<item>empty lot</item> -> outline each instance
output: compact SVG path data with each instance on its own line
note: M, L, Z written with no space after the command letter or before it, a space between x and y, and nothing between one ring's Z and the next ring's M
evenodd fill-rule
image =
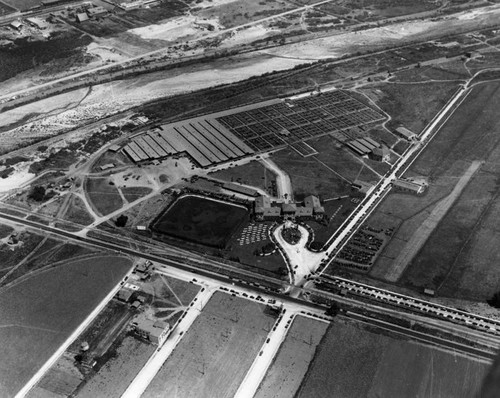
M276 317L266 314L264 305L249 301L222 293L216 293L205 307L153 380L143 395L144 398L157 397L229 398L233 397L259 351L274 323Z
M396 339L384 335L377 329L369 331L359 323L337 317L318 348L302 385L295 397L406 397L432 397L467 398L475 396L488 369L489 364L402 339Z
M56 350L85 319L98 304L129 270L132 264L128 258L113 256L104 256L70 262L65 265L35 274L31 277L12 285L0 292L0 341L10 343L0 345L0 396L11 396L19 391Z

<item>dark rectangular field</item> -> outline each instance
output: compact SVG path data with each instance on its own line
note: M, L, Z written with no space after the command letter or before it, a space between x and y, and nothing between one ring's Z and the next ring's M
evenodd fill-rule
M198 196L188 195L180 198L163 213L153 225L153 230L158 233L183 239L192 242L214 247L224 247L227 243L231 236L246 218L248 210L241 206L225 202L221 202Z

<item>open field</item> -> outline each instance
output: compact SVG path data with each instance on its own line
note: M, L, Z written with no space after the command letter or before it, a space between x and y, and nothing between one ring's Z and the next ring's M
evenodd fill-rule
M133 316L145 316L165 320L172 325L182 314L200 289L200 286L170 277L156 274L146 281L136 280L133 273L131 277L140 290L135 294L145 297L145 302L138 310L116 299L111 300L83 332L68 348L63 355L49 370L39 382L30 397L38 398L38 393L42 390L48 393L58 393L66 396L91 397L119 397L155 350L155 346L133 336L128 331ZM89 349L84 354L79 350L83 342L89 343ZM95 360L95 364L91 369L81 364L92 364ZM75 362L75 358L79 358L79 362Z
M211 177L230 182L235 182L260 188L269 192L272 192L272 182L275 181L276 177L273 173L266 168L260 163L256 161L252 161L243 165L233 167L208 174Z
M8 273L4 275L0 281L0 286L5 286L16 281L21 278L29 277L34 272L43 268L56 267L62 265L61 261L67 261L98 254L96 250L91 249L88 247L64 242L46 237L39 242L39 244L28 255L18 261L14 267L10 268Z
M266 314L264 305L221 293L215 293L153 380L142 396L145 398L171 396L215 398L228 398L233 397L270 331L275 320L273 316Z
M81 225L87 225L91 224L94 220L93 216L88 212L81 198L73 194L69 203L67 209L62 218L67 221L69 221Z
M132 265L128 258L113 256L104 256L95 258L70 262L62 266L42 272L0 291L0 316L3 325L0 329L0 341L9 341L8 345L2 345L0 349L1 364L0 369L0 396L12 396L24 385L54 352L84 320L115 284L122 278Z
M200 286L177 279L172 278L161 274L155 274L152 279L145 283L139 283L143 292L148 296L149 294L148 302L151 302L151 306L154 311L155 318L165 321L172 325L180 318L190 303L200 290Z
M286 337L265 376L254 398L285 398L294 397L309 367L310 362L314 356L317 347L328 328L328 323L300 316L294 319Z
M80 389L76 395L79 398L94 398L98 397L115 398L119 398L141 369L155 350L155 346L143 342L127 335L118 348L116 354Z
M481 362L438 349L402 339L397 339L383 335L379 329L368 329L361 324L337 317L318 347L314 358L296 397L418 397L427 396L431 397L468 398L476 395L489 366L487 363Z
M337 173L349 181L353 182L358 179L362 181L375 184L379 181L380 177L368 168L369 164L346 148L339 149L334 145L338 142L329 136L325 136L315 140L308 141L311 145L318 150L319 154L313 157L319 161L323 167L321 172ZM334 197L334 195L328 197Z
M500 155L498 145L500 141L496 131L499 121L495 110L499 100L499 83L477 85L449 120L441 129L407 172L405 176L424 176L429 178L429 189L424 196L418 197L396 193L388 195L367 223L376 227L379 222L396 229L392 239L379 258L371 273L374 277L385 278L388 269L415 232L442 199L451 193L460 178L473 161L485 161L429 238L427 242L407 269L400 281L407 286L420 289L426 287L438 290L443 285L442 294L473 299L486 299L498 288L500 276L493 266L487 265L496 249L485 250L484 244L490 239L480 235L482 221L487 223L488 211L495 204L498 190L496 165ZM448 286L446 279L453 274Z
M199 196L187 195L176 200L158 220L154 222L153 228L156 232L188 240L192 242L215 247L224 247L231 236L247 216L248 210L242 206L224 202L217 201Z
M423 129L452 96L459 86L457 82L430 82L426 83L411 84L397 83L382 83L379 85L373 85L366 89L360 90L374 100L380 108L389 114L393 118L387 123L387 127L394 129L402 125L406 127L418 135Z
M43 236L33 233L25 231L18 233L18 238L21 243L12 247L6 244L0 244L0 260L1 266L0 273L0 277L4 277L6 273L10 272L10 270L35 249L43 240Z
M386 279L391 282L396 282L417 253L424 245L435 229L458 198L475 173L481 165L481 162L475 161L470 166L463 176L460 177L452 192L438 203L406 243L405 247L398 255L392 263L391 270L387 272Z
M14 46L10 47L4 45L0 46L0 83L34 67L34 61L39 67L39 73L50 71L50 73L55 73L57 69L69 68L70 66L85 65L87 59L93 59L90 55L85 54L84 47L93 41L91 37L78 31L72 29L64 32L57 32L48 40L43 40L31 41L26 38L19 38L13 41ZM24 8L23 4L20 8Z
M222 2L222 4L195 12L197 16L211 20L218 19L219 24L226 28L237 26L241 24L246 23L289 10L298 7L286 1L280 0L270 0L250 2L243 0L237 0L229 2Z
M106 215L120 209L124 203L116 187L110 184L110 180L107 178L87 178L85 181L85 191L91 205L102 215Z
M146 187L122 187L124 188L120 188L125 198L129 203L134 202L134 201L143 197L152 192L152 188Z
M408 174L413 175L430 175L432 184L443 196L448 194L450 185L443 182L447 180L454 183L472 161L486 161L479 172L474 176L458 199L432 234L427 242L407 269L401 281L404 285L417 288L428 287L438 290L440 294L464 298L484 300L498 290L500 275L493 265L498 252L494 242L498 234L491 227L497 204L498 190L498 174L496 166L500 158L500 139L496 133L500 122L495 110L499 100L500 86L497 82L476 86L465 101L412 166ZM405 222L409 215L417 213L423 203L430 203L425 196L419 200L411 198L401 201L399 207L394 201L397 197L392 195L387 198L393 204L382 204L381 209L393 207L392 216L400 216ZM396 239L408 240L420 223L415 223L412 228L400 228L395 235ZM438 186L440 180L444 185ZM404 232L405 236L399 236Z
M289 175L292 183L294 199L298 201L309 195L315 195L323 199L341 196L347 194L351 189L348 183L316 161L313 157L304 158L291 149L285 149L272 155L272 159L279 167ZM335 145L332 140L331 145Z
M10 14L16 12L16 9L12 7L5 3L1 2L0 3L0 16L2 16Z

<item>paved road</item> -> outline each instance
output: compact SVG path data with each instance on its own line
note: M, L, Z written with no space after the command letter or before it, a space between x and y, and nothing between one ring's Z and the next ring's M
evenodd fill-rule
M291 182L290 178L286 172L277 166L275 162L267 158L261 160L262 164L276 175L276 180L278 193L278 197L286 202L290 202L292 199L293 191Z

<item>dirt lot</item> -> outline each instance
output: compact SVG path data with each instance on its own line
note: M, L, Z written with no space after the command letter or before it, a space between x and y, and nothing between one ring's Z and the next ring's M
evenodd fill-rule
M150 384L143 395L143 398L171 396L217 398L233 397L263 343L275 320L273 316L263 313L266 306L217 292L209 302Z
M110 290L124 275L131 267L131 261L123 257L108 256L71 262L62 267L54 268L25 280L0 292L0 317L3 327L0 328L0 340L11 342L7 345L2 345L0 349L1 364L0 369L1 377L0 396L12 396L23 386L53 353L81 323Z
M432 396L462 398L475 396L488 369L488 364L437 349L401 339L396 339L380 334L377 330L367 331L361 324L348 321L343 318L336 318L319 346L301 387L296 397L410 397Z
M304 317L298 316L294 320L286 337L272 363L254 398L285 398L294 397L301 384L303 378L307 371L310 362L314 356L317 347L328 328L328 323Z
M119 192L115 186L109 184L110 180L107 178L87 178L85 181L85 191L92 206L102 215L106 215L120 209L124 204Z

